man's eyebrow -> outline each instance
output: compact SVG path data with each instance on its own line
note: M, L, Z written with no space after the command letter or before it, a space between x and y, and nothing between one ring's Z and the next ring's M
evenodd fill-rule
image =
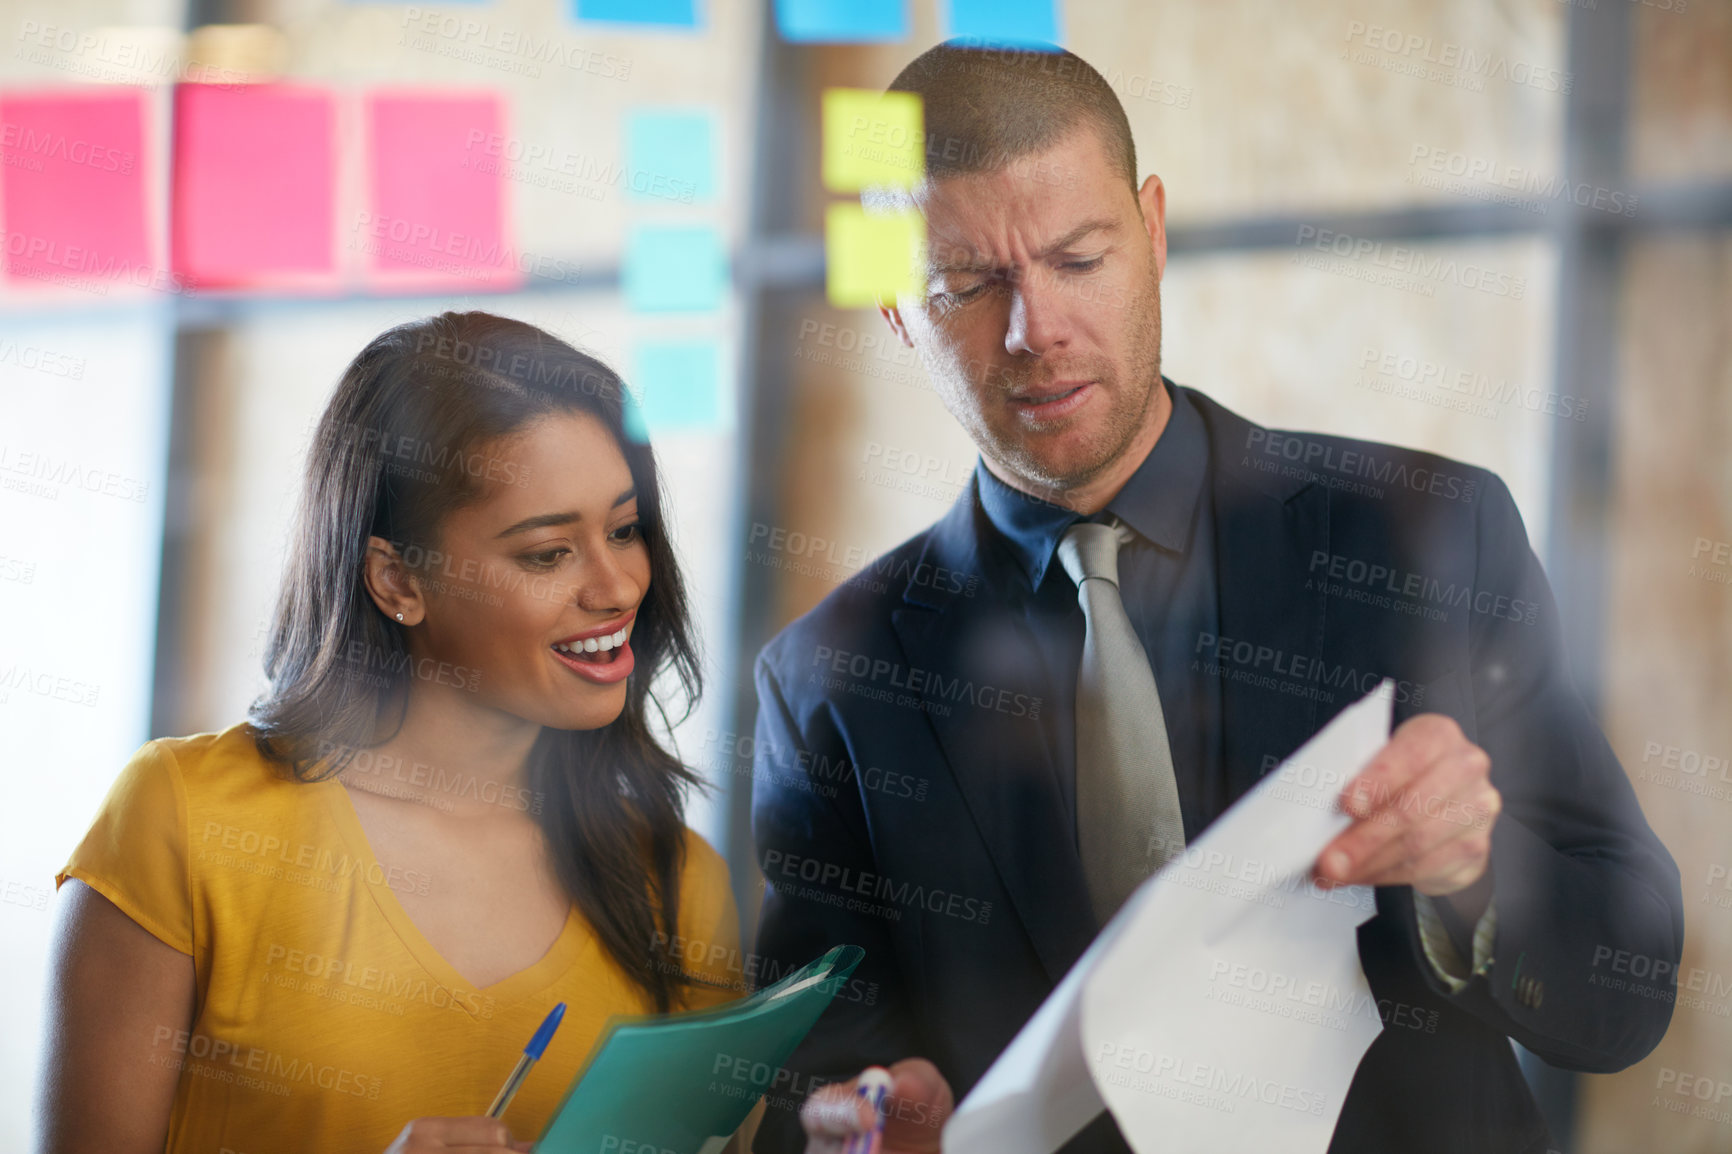
M582 520L581 514L574 511L536 515L519 521L497 534L495 538L502 538L540 528L576 523ZM621 493L613 502L611 508L618 508L637 498L637 492L634 486Z
M1037 258L1044 258L1071 247L1094 232L1117 232L1120 222L1109 217L1082 222L1036 254ZM935 260L929 264L929 275L937 275L953 272L989 272L994 270L992 263L975 257L953 263L941 263Z
M1094 232L1117 232L1120 223L1115 219L1102 218L1083 222L1047 246L1036 256L1045 257L1067 249Z
M933 275L950 272L984 272L991 271L993 267L992 263L971 253L965 255L957 252L958 260L948 262L937 260L929 260L929 272Z

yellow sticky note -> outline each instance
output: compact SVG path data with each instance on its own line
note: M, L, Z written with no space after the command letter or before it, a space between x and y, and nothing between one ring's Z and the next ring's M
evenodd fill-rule
M834 88L822 92L822 181L827 190L840 193L857 192L871 186L909 188L919 184L924 172L923 103L919 94L899 92L881 93L873 90Z
M924 294L926 251L925 220L915 211L869 215L861 205L837 202L827 208L825 222L826 254L826 288L829 301L838 308L871 307L881 297L888 303L899 297L916 298Z

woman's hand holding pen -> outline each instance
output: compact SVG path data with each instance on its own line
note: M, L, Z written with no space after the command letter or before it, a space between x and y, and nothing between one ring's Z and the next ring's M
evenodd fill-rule
M514 1141L506 1124L497 1118L477 1116L460 1117L424 1117L413 1120L406 1126L384 1154L523 1154L531 1149L532 1142Z
M910 1057L887 1068L893 1083L877 1112L855 1092L859 1079L825 1086L807 1098L800 1115L807 1141L806 1154L845 1154L850 1140L869 1134L881 1118L882 1134L878 1154L937 1154L941 1149L941 1128L954 1109L954 1096L947 1082L931 1061Z

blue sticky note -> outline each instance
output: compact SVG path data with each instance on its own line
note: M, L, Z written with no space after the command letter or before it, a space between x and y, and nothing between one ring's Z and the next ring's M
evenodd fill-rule
M712 311L720 306L726 286L726 260L719 231L709 226L656 226L633 227L626 241L622 280L628 306L634 310L650 312L687 311Z
M576 16L581 20L653 25L668 27L696 27L696 0L575 0Z
M628 199L636 201L671 201L679 203L700 203L713 200L716 194L715 129L713 117L708 112L670 109L637 109L626 114L625 126Z
M1057 0L948 0L950 22L948 35L985 43L1049 49L1059 41Z
M903 40L909 36L908 0L775 0L778 30L785 40L796 42L877 42Z
M627 407L624 427L633 440L647 440L651 433L718 429L723 423L719 365L721 352L715 340L696 340L641 342L633 350L635 385L642 398Z

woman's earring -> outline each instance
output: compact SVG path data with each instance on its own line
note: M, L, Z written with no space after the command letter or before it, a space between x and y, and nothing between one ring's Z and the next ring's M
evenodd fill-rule
M400 611L395 614L396 620L400 623L404 621L404 614Z

